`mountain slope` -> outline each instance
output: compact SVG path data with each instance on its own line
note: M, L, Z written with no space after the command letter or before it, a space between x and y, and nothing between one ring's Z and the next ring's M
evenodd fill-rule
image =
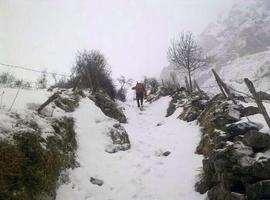
M197 71L195 77L202 86L208 87L215 83L210 69L215 68L217 72L221 74L223 78L236 86L241 83L243 78L248 77L253 80L257 80L256 85L259 89L264 90L270 89L269 83L270 71L269 65L270 29L270 1L266 0L242 0L237 2L226 16L218 18L216 22L211 23L199 37L199 42L208 56L212 57L212 61L208 67L208 69ZM168 74L175 71L172 67L164 68L160 78L169 78Z
M210 24L206 29L200 36L201 44L205 50L210 56L214 56L217 63L225 63L230 60L244 56L256 53L267 50L270 45L270 37L269 33L270 29L270 2L266 0L249 0L242 2L241 1L234 5L227 16L223 19L219 19L215 22Z

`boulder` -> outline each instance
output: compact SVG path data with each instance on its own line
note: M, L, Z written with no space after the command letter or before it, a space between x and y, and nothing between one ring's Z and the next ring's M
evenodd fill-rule
M260 112L260 111L258 107L250 106L246 107L244 107L240 110L241 116L242 117L253 115L261 113Z
M244 144L253 148L256 150L261 150L270 147L270 135L265 133L258 132L258 130L253 129L255 130L250 130L249 132L245 134L243 140Z
M248 122L241 122L243 123L232 124L226 127L225 130L228 134L229 133L232 138L233 138L239 135L243 135L249 131L256 130L254 131L258 131L259 129L258 125L256 123Z
M196 120L201 113L205 108L207 103L206 103L207 101L203 99L202 100L200 96L196 96L191 99L188 100L184 106L183 111L180 115L179 118L185 121L190 122Z
M263 200L270 199L270 180L264 180L251 185L247 187L246 191L247 199L250 200Z
M251 172L252 176L262 179L270 179L270 159L262 159L264 160L259 160L253 164L251 168Z
M213 123L216 128L223 130L226 125L229 124L239 121L240 120L238 120L234 118L229 117L231 116L222 115L218 115L220 116L216 116L210 121Z
M125 123L127 122L127 118L126 117L122 111L123 110L119 109L115 101L113 100L107 95L103 92L101 91L99 91L95 93L95 96L90 98L90 99L94 101L97 106L101 109L106 116L113 118L117 120L121 123Z
M115 124L111 130L109 132L109 136L110 136L112 140L112 144L108 145L107 146L105 150L106 152L111 153L115 153L119 151L124 151L130 149L131 146L130 143L129 137L126 131L122 125L120 124Z
M172 95L172 98L167 109L166 117L168 117L172 115L179 106L186 97L183 92L179 91L177 92L176 93Z
M244 194L233 192L231 192L230 197L231 198L227 200L246 200L246 198Z
M165 157L170 155L172 153L170 151L166 151L161 155L165 156Z
M230 200L227 198L230 194L231 193L223 188L224 187L219 186L215 186L213 187L208 191L207 196L209 200Z
M101 186L105 183L104 182L103 180L91 177L90 180L91 183L96 185Z
M239 110L241 106L232 104L232 102L226 100L222 94L218 94L213 98L209 101L206 107L198 119L200 123L200 125L205 127L210 126L215 126L215 128L223 129L225 124L236 122L240 120L240 114Z

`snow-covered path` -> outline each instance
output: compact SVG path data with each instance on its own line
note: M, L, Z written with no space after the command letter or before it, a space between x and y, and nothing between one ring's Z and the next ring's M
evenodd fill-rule
M109 200L130 200L134 199L141 200L200 200L204 198L194 191L195 177L201 164L201 157L194 154L195 148L199 138L199 128L176 119L179 113L179 109L172 117L165 118L166 111L170 98L165 97L147 106L145 111L140 111L132 105L125 104L125 113L128 118L128 124L124 125L129 135L131 142L131 150L120 152L113 154L109 154L104 151L109 139L104 135L114 121L108 118L91 102L84 100L81 103L79 109L75 112L75 116L77 123L77 130L79 147L78 152L78 159L82 167L70 171L71 179L70 183L60 187L57 193L57 200L80 199ZM104 185L100 186L94 185L89 182L90 176L104 180ZM166 151L172 152L169 156L159 156Z

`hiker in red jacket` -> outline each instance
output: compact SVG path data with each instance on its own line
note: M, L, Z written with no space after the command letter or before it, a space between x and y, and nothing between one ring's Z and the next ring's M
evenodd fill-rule
M143 99L146 94L146 92L145 88L143 84L139 82L137 82L135 87L131 88L134 89L136 92L136 97L138 108L143 108Z

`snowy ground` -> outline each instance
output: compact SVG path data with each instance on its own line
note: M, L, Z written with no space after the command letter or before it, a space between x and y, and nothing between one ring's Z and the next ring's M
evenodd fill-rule
M70 172L71 179L69 183L61 186L57 192L57 200L89 199L100 200L129 200L133 199L144 200L190 200L203 199L203 197L194 191L195 178L201 165L201 157L194 153L196 145L199 140L199 129L197 126L185 123L176 118L180 111L179 109L172 117L164 118L170 98L165 97L152 104L146 106L146 111L140 111L130 102L125 105L125 114L127 115L129 123L125 125L131 141L131 150L120 152L113 154L109 154L105 152L105 146L109 143L109 139L106 135L107 130L116 122L105 116L90 100L82 99L80 106L74 114L77 123L78 145L79 143L78 156L78 160L82 166ZM100 186L94 185L89 182L91 177L102 179L105 185ZM171 151L170 155L166 157L159 155L165 151Z
M48 93L46 89L38 89L40 90L34 89L28 89L8 88L0 87L0 109L9 110L14 100L14 103L11 110L13 112L22 112L26 110L28 108L29 104L41 104L45 102L51 94L49 91Z

